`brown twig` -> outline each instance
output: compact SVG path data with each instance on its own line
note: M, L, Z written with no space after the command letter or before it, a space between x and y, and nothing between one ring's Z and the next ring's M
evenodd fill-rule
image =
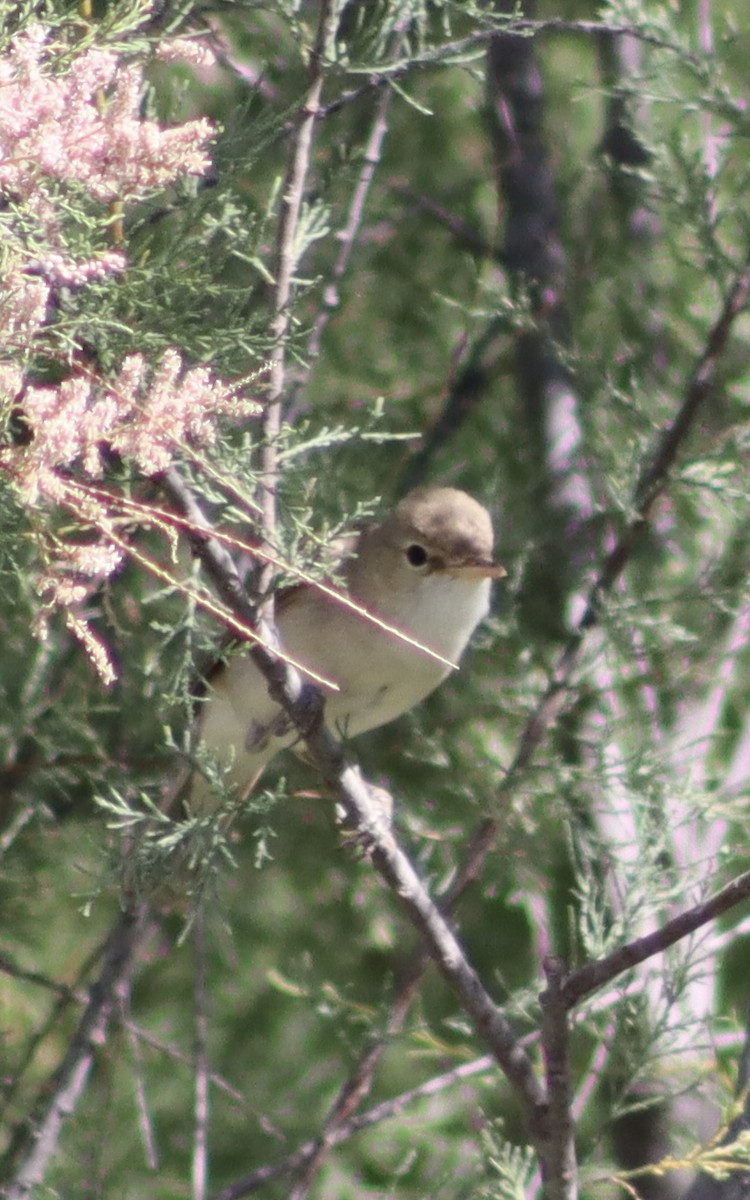
M562 997L568 1009L577 1004L620 974L668 948L726 912L750 896L750 870L738 877L713 896L667 922L656 931L634 940L603 958L588 964L568 977L561 986Z
M308 356L312 359L318 356L324 330L340 302L339 286L347 270L363 218L367 198L381 157L383 144L388 131L388 116L393 94L391 88L382 88L378 94L369 135L364 150L362 167L351 197L345 222L338 235L340 248L323 293L323 303L312 328L307 347ZM391 44L394 52L400 44L404 33L399 28Z
M195 913L192 929L194 960L194 1124L192 1166L192 1200L204 1200L207 1194L208 1176L209 1094L210 1077L208 1051L209 1000L207 982L207 946L205 932L205 910L199 907Z
M275 541L278 437L281 429L286 363L286 343L291 325L291 303L294 277L299 259L298 240L299 221L306 180L309 168L313 136L328 61L336 33L338 6L336 0L321 0L317 35L310 59L310 77L307 91L300 109L299 122L292 142L286 177L284 181L278 229L275 282L273 292L273 315L270 326L273 345L270 356L268 396L263 419L263 437L261 489L263 536L268 549L273 550ZM262 573L261 589L268 589L272 572L266 568ZM273 598L270 594L264 614L268 619L273 620Z
M548 986L542 1001L542 1048L549 1105L547 1154L544 1166L545 1200L575 1200L577 1193L577 1173L573 1122L571 1112L571 1072L569 1058L569 1015L562 994L564 971L563 960L551 955L543 963Z
M420 1100L436 1095L466 1080L492 1071L496 1066L493 1056L484 1056L469 1063L463 1064L425 1082L339 1124L330 1135L329 1148L342 1144L356 1134L401 1114L409 1107ZM211 1200L240 1200L258 1190L267 1183L298 1171L314 1158L317 1151L318 1138L304 1144L281 1162L259 1168L224 1188L213 1196Z
M90 991L89 999L63 1060L51 1078L46 1097L30 1119L27 1143L20 1157L21 1161L4 1192L5 1200L26 1200L34 1188L43 1182L48 1165L57 1148L63 1124L74 1111L85 1088L98 1046L104 1042L120 991L124 987L135 964L135 952L146 928L147 912L143 906L125 909L115 924L108 939L101 971Z

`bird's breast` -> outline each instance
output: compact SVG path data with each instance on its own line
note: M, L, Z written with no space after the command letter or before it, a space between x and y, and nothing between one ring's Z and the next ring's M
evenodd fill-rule
M329 693L326 708L328 723L334 731L352 736L384 724L412 708L439 685L451 668L420 649L425 646L456 664L477 624L487 612L489 601L489 582L434 575L425 577L407 596L389 596L387 603L369 606L377 615L412 640L407 642L325 596L311 590L304 595L304 602L280 613L279 630L284 647L299 661L338 684L338 691Z

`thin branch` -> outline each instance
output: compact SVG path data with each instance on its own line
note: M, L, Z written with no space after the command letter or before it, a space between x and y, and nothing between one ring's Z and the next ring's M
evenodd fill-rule
M194 954L194 1006L195 1010L194 1061L194 1125L192 1167L192 1200L204 1200L207 1194L208 1174L209 1090L210 1075L207 1043L208 1035L209 1003L207 981L207 947L205 933L206 910L201 906L195 913L192 929Z
M397 994L391 1003L385 1027L365 1045L353 1070L342 1086L330 1110L320 1135L299 1153L304 1154L298 1165L304 1172L303 1179L308 1180L314 1176L328 1151L341 1140L342 1132L350 1127L357 1119L354 1115L370 1091L375 1073L383 1055L395 1036L403 1030L413 1000L419 988L425 965L431 960L422 953L401 982Z
M0 839L0 858L6 854L23 829L37 813L33 804L27 803L17 811L12 819L4 830ZM10 775L17 764L13 764L13 769L3 769L3 776Z
M97 1047L105 1042L108 1029L119 995L135 965L135 951L145 931L147 912L143 906L126 909L115 924L109 937L100 974L91 989L89 1000L63 1060L53 1076L44 1102L30 1120L28 1140L20 1165L14 1174L4 1195L6 1200L26 1200L34 1188L43 1182L49 1162L56 1151L64 1122L72 1115L85 1088L92 1068Z
M2 1090L2 1108L8 1108L20 1085L24 1075L33 1061L38 1049L50 1033L59 1023L70 1002L79 995L77 982L71 985L55 985L40 973L22 969L4 954L0 958L0 971L22 981L47 988L55 993L57 1001L43 1022L28 1038L24 1055L10 1076L5 1080ZM77 973L77 981L87 976L106 948L99 944L86 958ZM3 1163L13 1157L13 1149L18 1136L12 1135L9 1150L5 1152ZM89 997L87 992L83 1002L87 1004Z
M261 502L264 540L270 549L274 549L276 522L276 491L278 479L277 448L282 419L282 402L285 382L286 342L291 326L291 302L294 277L299 258L298 239L299 220L311 153L313 134L320 104L325 73L336 33L338 8L337 0L321 0L318 28L314 47L311 53L309 86L300 111L300 119L291 148L288 168L283 190L278 228L276 275L273 297L273 314L270 330L274 343L270 356L268 400L264 411L261 492ZM261 588L268 588L272 573L267 569L262 572ZM271 596L265 616L273 618L273 601Z
M328 1149L336 1147L367 1128L398 1115L410 1104L419 1099L440 1091L458 1081L493 1070L497 1065L493 1056L487 1055L427 1081L411 1090L378 1104L358 1115L353 1115L356 1102L353 1075L350 1084L350 1096L355 1100L346 1119L342 1118L334 1128L331 1123L326 1126ZM273 1180L301 1170L317 1154L321 1141L320 1137L305 1143L279 1162L258 1168L217 1193L211 1200L240 1200ZM629 987L598 998L592 1006L592 1011L605 1011L631 991ZM405 1018L409 1003L403 986L391 1010L390 1031L395 1007L399 1004ZM532 1048L539 1040L539 1032L533 1031L521 1037L519 1044L524 1048ZM372 1059L378 1062L387 1039L378 1038L371 1046ZM639 989L637 985L632 985L634 995ZM414 981L414 991L419 981L418 975ZM606 1059L609 1052L605 1046L603 1050Z
M338 235L340 248L328 281L323 293L323 304L313 325L307 348L309 358L318 357L323 333L333 313L340 304L339 286L346 272L363 218L367 199L382 153L382 146L388 131L388 115L393 96L392 89L382 89L378 96L368 139L364 149L363 164L351 198L345 223ZM393 50L398 49L404 33L399 29L392 43Z
M381 78L400 78L416 69L453 62L461 64L481 55L487 43L496 36L532 37L546 33L577 34L588 37L603 35L628 35L648 45L667 50L685 60L697 65L701 62L700 56L689 52L685 47L635 25L583 20L565 20L560 18L540 19L509 17L495 17L493 24L486 17L486 27L459 39L426 49L420 54L388 64L364 64L358 68L349 66L349 73L377 76Z
M343 227L335 235L340 243L340 249L322 293L322 302L308 338L306 358L308 366L297 373L290 403L287 408L287 419L291 419L293 408L293 396L301 389L309 374L311 364L319 355L323 335L331 318L340 305L339 287L347 271L363 219L367 200L382 153L382 149L388 130L388 116L393 97L393 89L382 80L372 79L366 87L350 94L349 99L372 89L376 97L374 113L368 138L364 148L362 166L352 194ZM389 53L396 53L400 50L409 20L408 16L397 24L389 40ZM339 97L338 101L326 108L319 107L318 116L328 115L337 107L343 106L346 97Z
M158 1171L159 1161L153 1124L149 1110L143 1068L143 1055L141 1041L132 1023L127 1021L124 1015L130 1000L130 996L122 998L120 1005L119 1023L126 1031L132 1058L132 1066L135 1085L135 1099L140 1130L147 1164L150 1170Z
M353 827L368 837L372 862L406 910L412 924L418 929L429 954L459 999L479 1038L487 1045L514 1088L518 1100L525 1112L530 1135L541 1151L545 1140L544 1120L546 1101L530 1060L501 1010L494 1004L445 919L430 897L408 858L397 844L383 817L381 808L372 801L366 785L356 769L345 764L340 747L325 734L328 744L317 734L306 739L316 765L344 808Z
M622 973L666 949L728 911L750 896L750 870L739 876L709 899L678 915L650 934L638 938L601 959L588 964L568 977L562 985L562 996L569 1009Z
M549 1103L548 1132L549 1139L544 1167L545 1200L574 1200L577 1195L577 1169L574 1138L574 1128L571 1111L571 1069L569 1059L569 1016L562 994L564 962L556 956L549 956L543 964L548 985L542 1003L542 1046Z
M405 492L423 481L430 461L443 446L449 443L473 413L491 382L495 382L498 375L498 362L507 351L507 323L505 318L492 318L482 332L476 338L451 380L439 415L425 433L420 448L409 458L400 482L400 489Z
M585 1069L579 1069L578 1075L580 1082L578 1090L571 1103L571 1114L574 1122L581 1122L589 1103L598 1091L611 1060L613 1046L615 1042L616 1023L612 1021L595 1044ZM617 996L616 1001L620 1000L622 996Z
M494 260L500 262L504 261L502 251L485 238L477 227L446 207L433 197L418 191L411 186L394 182L390 189L398 196L411 202L419 212L432 217L436 223L446 229L451 235L456 244L464 247L479 257Z
M388 1100L383 1102L339 1125L331 1135L329 1143L331 1148L342 1144L356 1134L402 1114L406 1109L420 1100L434 1096L468 1079L491 1072L496 1066L493 1056L484 1056L454 1068ZM241 1200L276 1179L289 1175L302 1168L315 1156L318 1144L317 1138L304 1144L281 1162L260 1168L237 1180L214 1195L211 1200Z
M25 969L4 954L0 954L0 972L21 981L30 983L53 993L64 1001L72 1001L81 1006L88 1004L90 997L89 992L79 986L61 983L44 974ZM194 1056L187 1054L176 1046L163 1040L126 1015L125 1007L116 1015L118 1024L141 1043L188 1067L194 1067ZM247 1104L247 1097L218 1073L212 1071L209 1081L238 1104ZM79 975L83 977L91 968L92 962L91 955ZM102 952L97 950L95 956Z

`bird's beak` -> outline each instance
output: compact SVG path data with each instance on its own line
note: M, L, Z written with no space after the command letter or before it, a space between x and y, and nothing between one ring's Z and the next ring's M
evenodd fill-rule
M499 579L507 576L507 571L502 565L489 561L475 561L448 565L444 568L446 573L458 578L471 579L477 579L488 578Z

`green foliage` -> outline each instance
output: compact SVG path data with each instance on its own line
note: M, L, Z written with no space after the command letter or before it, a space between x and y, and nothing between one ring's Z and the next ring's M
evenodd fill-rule
M461 943L543 1074L539 1037L542 956L559 953L573 969L643 936L747 868L748 317L740 318L719 351L709 394L653 509L637 514L636 483L685 398L691 375L737 274L749 260L746 68L731 31L746 15L738 0L715 4L711 50L692 7L627 0L565 6L547 0L538 16L560 26L517 37L533 54L551 229L534 190L526 197L554 263L541 283L510 244L518 215L508 174L525 132L506 81L512 153L503 159L491 137L489 36L520 15L477 3L348 3L341 11L305 180L285 344L284 423L279 440L278 586L331 574L330 546L399 493L410 474L463 487L491 506L509 579L457 675L415 712L349 746L368 778L394 792L394 827L434 896L446 894L483 819L497 821L495 847L457 914ZM93 536L83 514L27 501L0 479L0 881L4 1131L0 1151L9 1153L67 1049L94 973L93 961L129 889L153 899L159 919L45 1178L59 1195L142 1197L190 1194L195 979L207 986L211 1188L226 1186L314 1139L364 1047L386 1042L366 1110L488 1052L456 997L433 972L400 1027L389 1024L389 1006L417 938L367 860L348 849L315 773L290 755L269 769L267 789L239 805L210 760L199 762L223 802L217 816L166 816L159 801L197 750L189 738L193 683L225 633L198 593L206 580L173 527L156 517L122 516L131 558L88 588L81 609L118 669L105 687L59 612L39 639L45 604L38 588L59 547ZM73 6L48 0L41 14L65 70L88 47L108 49L148 70L142 112L167 125L210 116L212 169L108 206L75 185L51 190L65 251L79 261L121 247L129 263L122 273L59 288L35 344L3 347L33 386L55 386L82 366L114 381L134 352L155 365L169 349L265 402L289 161L310 71L320 4L193 4ZM748 947L728 916L594 991L573 1012L569 1061L584 1195L609 1197L627 1176L620 1133L629 1114L667 1111L670 1163L718 1174L746 1154L742 1139L698 1151L703 1135L669 1107L686 1093L726 1106L743 1034ZM536 1193L539 1165L519 1096L495 1069L412 1099L325 1155L315 1195L517 1199ZM181 471L242 564L263 533L256 506L266 430L262 414L222 420L213 446L180 446ZM593 579L632 522L625 570L601 601L554 727L510 785L507 776ZM28 202L3 197L1 266L21 247L28 277L53 248ZM168 507L157 479L112 455L100 485L152 512ZM613 78L590 22L633 28L629 60ZM156 59L158 47L177 34L213 51L207 66ZM40 5L5 5L0 54L40 15ZM605 136L618 101L640 154L621 161ZM23 394L3 399L4 449L23 444ZM374 181L354 218L356 189L371 167ZM289 1195L288 1175L258 1194ZM388 132L376 151L370 138L378 120Z

